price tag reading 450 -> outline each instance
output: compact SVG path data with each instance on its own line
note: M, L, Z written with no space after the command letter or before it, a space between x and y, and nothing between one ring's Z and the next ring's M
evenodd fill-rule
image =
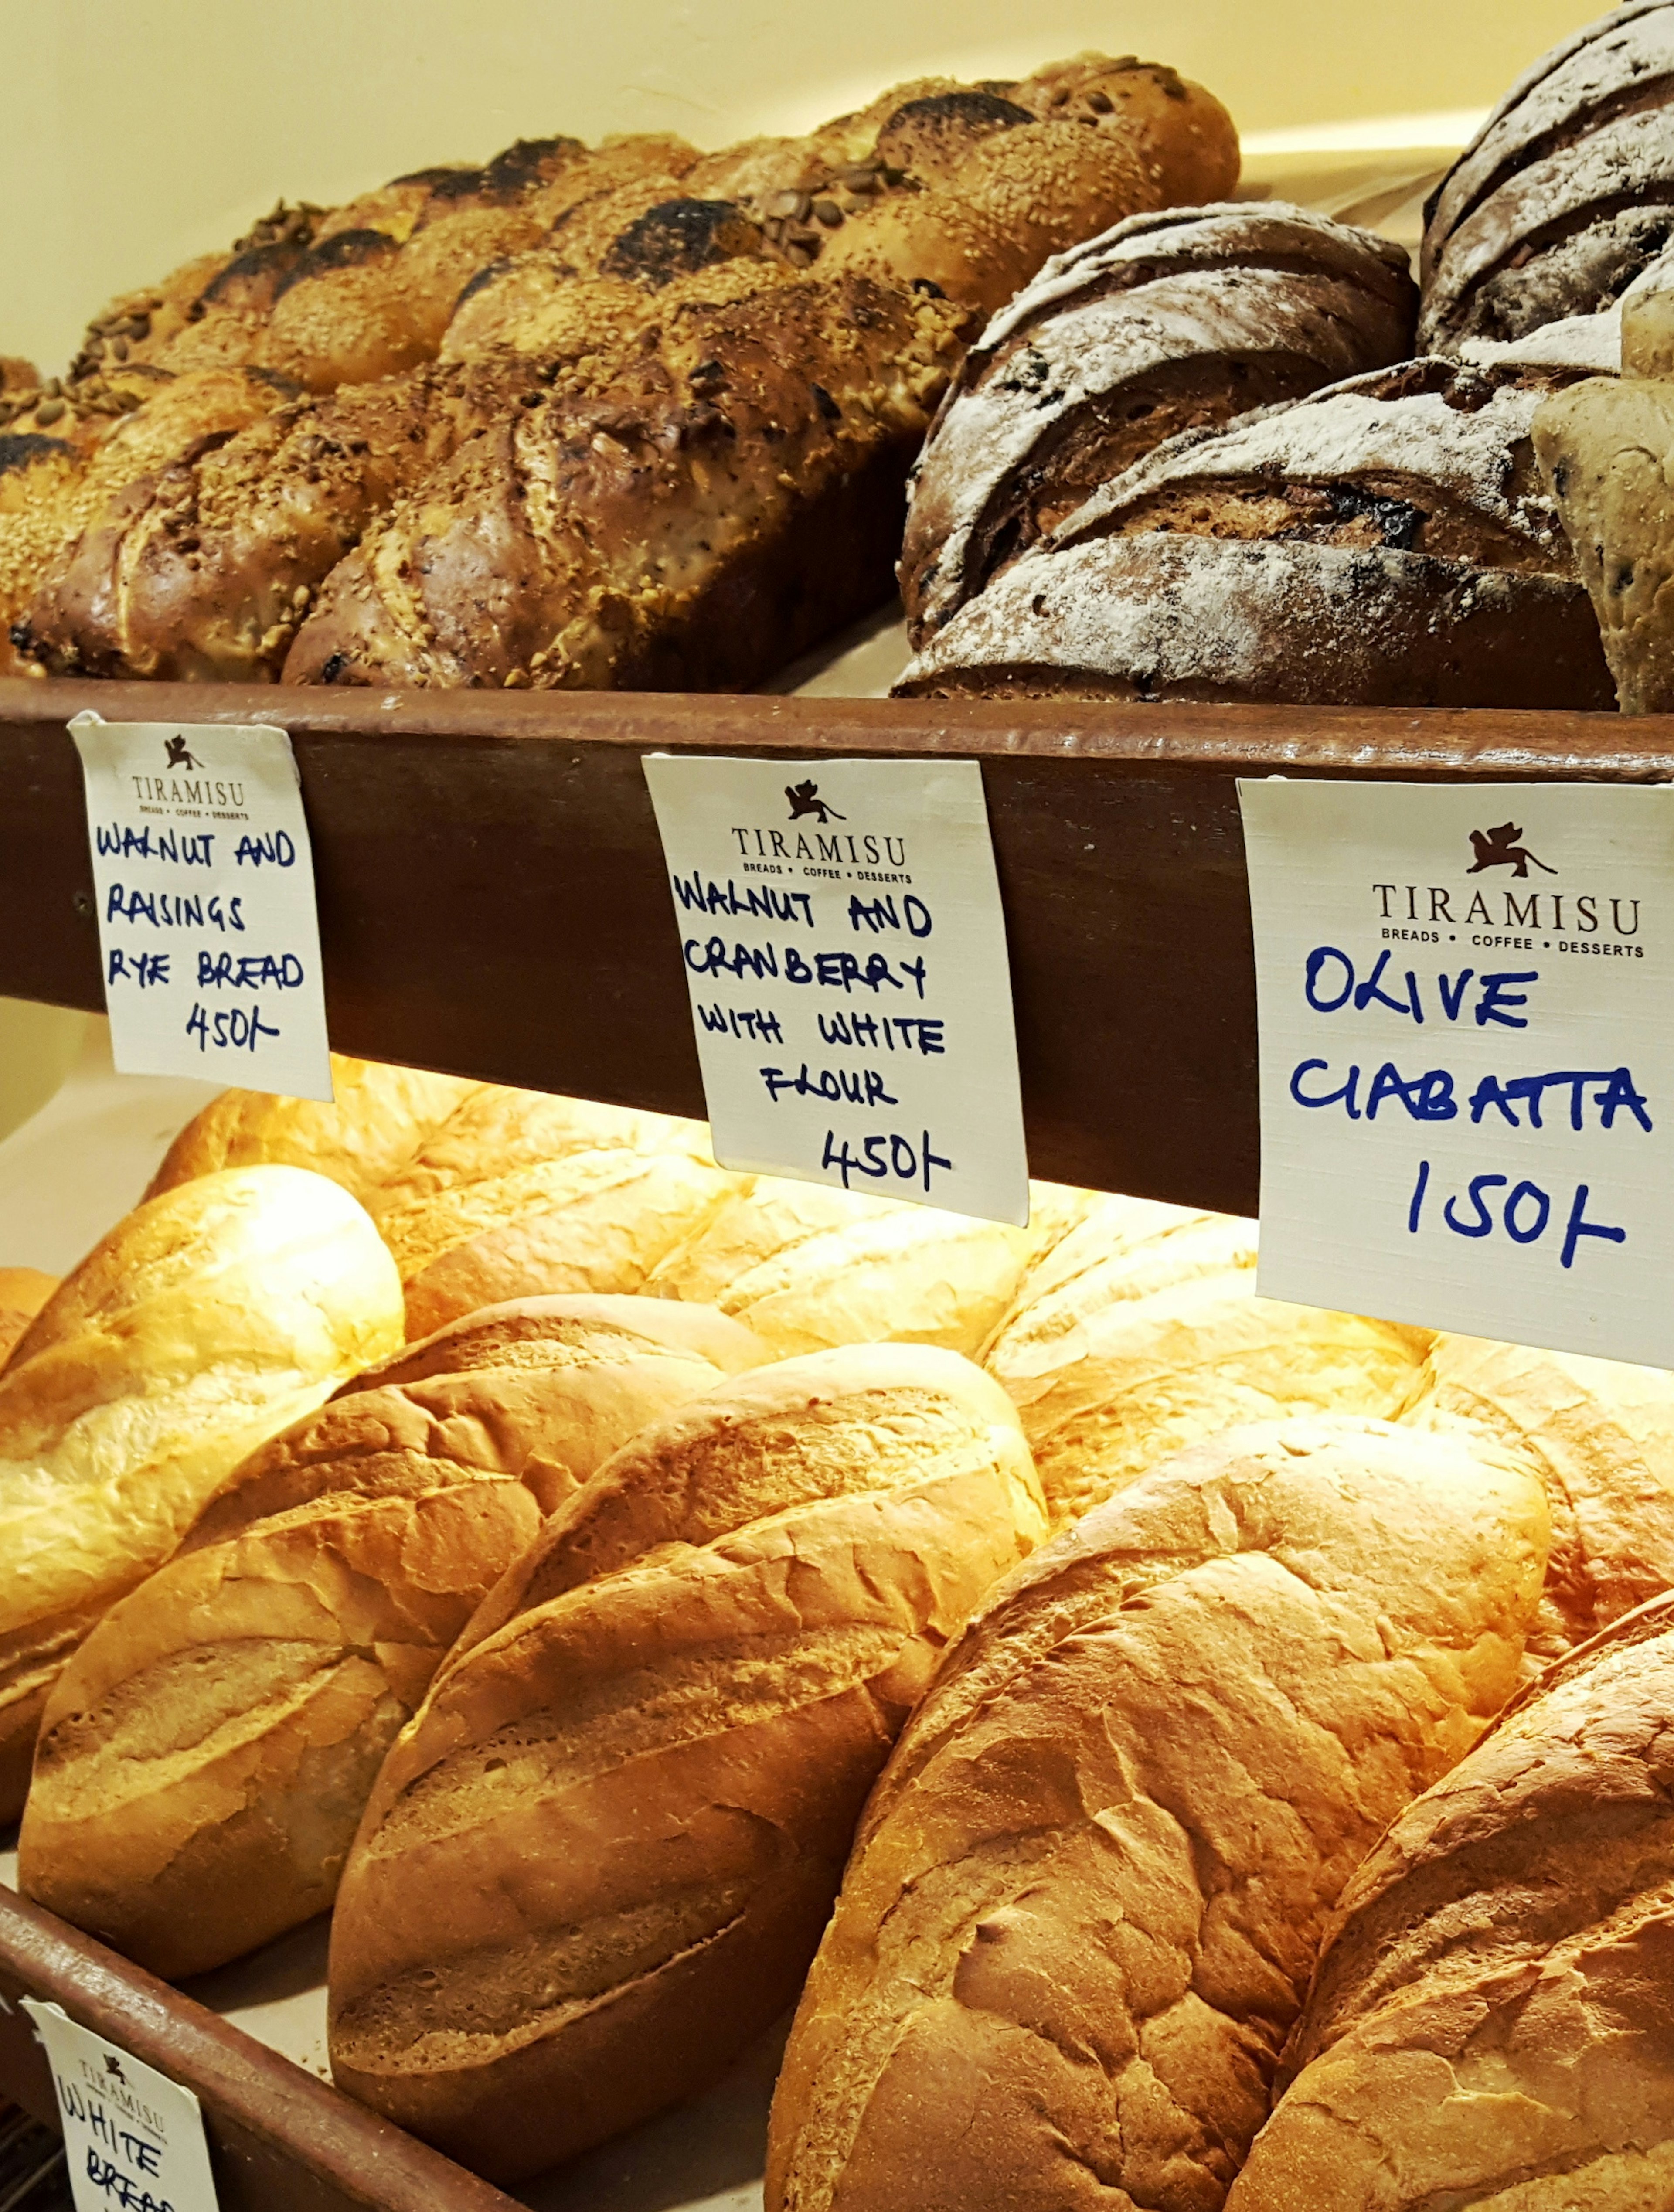
M716 1156L727 1167L781 1175L1021 1224L1028 1219L1028 1192L1004 926L978 763L834 758L812 762L652 757L644 763L670 873Z
M311 849L289 736L278 727L116 724L84 714L70 726L83 764L101 957L116 1067L129 1073L195 1076L246 1088L325 1100L332 1098Z
M1674 1307L1666 1290L1674 1247L1674 797L1666 787L1564 784L1439 786L1273 781L1240 783L1258 965L1262 1135L1260 1289L1267 1296L1514 1341L1674 1368Z

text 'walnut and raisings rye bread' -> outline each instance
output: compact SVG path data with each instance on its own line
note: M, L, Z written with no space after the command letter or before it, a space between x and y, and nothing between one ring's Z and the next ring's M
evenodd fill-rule
M1657 2212L1674 2200L1674 1776L1669 1721L1674 1708L1674 1597L1662 1596L1624 1618L1543 1675L1471 1755L1403 1813L1350 1882L1284 2064L1289 2083L1230 2197L1229 2212Z
M543 1521L637 1431L764 1354L748 1331L710 1310L651 1298L534 1299L485 1310L371 1369L235 1468L189 1531L178 1554L102 1620L60 1678L45 1711L20 1847L24 1892L158 1973L173 1978L214 1967L326 1908L384 1754L486 1592L536 1538Z
M351 2094L490 2177L513 2179L575 2153L711 2081L793 1997L829 1911L862 1802L938 1656L991 1584L1045 1533L1039 1488L1013 1412L997 1388L956 1353L895 1344L814 1354L740 1376L640 1435L554 1518L532 1551L491 1595L385 1762L344 1875L333 1925L330 1981L332 2069Z
M1530 423L1539 401L1577 375L1565 366L1504 360L1487 368L1430 358L1384 370L1246 416L1214 432L1182 434L1106 487L931 639L895 687L900 696L1020 696L1609 708L1614 697L1593 613L1530 447Z
M766 2200L771 2212L1215 2212L1267 2111L1269 2089L1335 1899L1389 1818L1464 1754L1513 1687L1546 1551L1544 1501L1532 1476L1456 1438L1420 1437L1375 1421L1305 1419L1235 1431L1155 1468L1002 1583L940 1670L867 1805L837 1908L805 1988L773 2103Z
M1052 260L989 325L954 379L916 469L900 573L913 643L919 646L1003 569L1106 483L1168 439L1405 358L1410 353L1417 297L1403 248L1301 209L1275 202L1140 214Z
M1444 180L1431 205L1422 251L1420 345L1450 354L1469 339L1513 340L1556 319L1588 315L1609 305L1666 251L1674 235L1674 8L1668 0L1641 0L1617 9L1554 49L1513 87Z

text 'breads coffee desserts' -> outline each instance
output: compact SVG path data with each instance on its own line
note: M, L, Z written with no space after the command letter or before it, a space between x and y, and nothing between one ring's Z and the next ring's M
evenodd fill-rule
M803 1996L773 2102L766 2203L776 2212L1215 2212L1267 2111L1268 2090L1337 1893L1390 1818L1465 1753L1512 1689L1546 1553L1545 1504L1532 1475L1461 1443L1365 1421L1305 1419L1234 1431L1159 1466L1049 1545L998 1587L939 1672L868 1803L838 1905Z
M733 1378L642 1433L579 1492L487 1601L385 1764L346 1869L332 1928L331 2049L335 2078L361 2100L490 2178L513 2179L577 2152L712 2081L793 1999L834 1898L859 1808L937 1657L993 1580L1037 1543L1046 1527L1038 1485L1010 1403L970 1362L938 1348L892 1345L815 1353Z

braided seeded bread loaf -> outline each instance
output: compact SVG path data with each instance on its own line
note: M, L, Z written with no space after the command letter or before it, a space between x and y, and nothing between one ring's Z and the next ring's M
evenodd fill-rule
M1674 1377L1662 1370L1443 1334L1433 1341L1400 1419L1416 1426L1444 1431L1466 1422L1491 1436L1498 1449L1533 1468L1545 1486L1554 1529L1547 1587L1530 1638L1531 1653L1551 1662L1674 1582Z
M1280 202L1138 215L1052 260L992 319L955 377L915 471L900 574L913 644L923 644L995 576L1101 486L1167 439L1404 358L1410 353L1417 296L1400 246Z
M1422 250L1420 345L1449 354L1470 338L1516 339L1556 319L1590 314L1614 301L1666 250L1674 234L1674 6L1667 0L1630 0L1552 50L1512 88L1446 179L1431 204Z
M1674 1955L1674 1796L1668 1719L1674 1705L1674 1597L1661 1596L1549 1670L1470 1757L1404 1811L1350 1881L1285 2063L1289 2082L1228 2199L1229 2212L1438 2212L1442 2206L1502 2212L1656 2212L1674 2200L1674 2075L1669 2067L1671 1960Z
M1339 1419L1239 1430L1155 1468L1002 1583L939 1671L868 1803L838 1905L803 1996L773 2106L766 2201L770 2212L1215 2212L1266 2111L1267 2093L1336 1896L1391 1816L1462 1755L1512 1688L1546 1552L1543 1497L1531 1475L1451 1440Z
M861 1802L940 1651L991 1583L1044 1533L1039 1490L1013 1412L998 1389L958 1355L924 1346L876 1346L787 1360L723 1385L627 1445L554 1520L531 1552L490 1596L384 1765L343 1877L332 1929L330 2036L335 2077L353 2094L490 2177L517 2178L595 2142L713 2078L792 1998L830 1908Z
M1071 1234L1030 1279L1024 1299L998 1333L984 1362L1017 1407L1034 1456L1055 1527L1079 1516L1136 1479L1160 1458L1239 1424L1313 1412L1389 1415L1411 1389L1428 1340L1424 1333L1380 1322L1256 1297L1254 1223L1116 1200Z
M107 1607L164 1560L227 1473L259 1442L323 1401L342 1378L400 1345L403 1311L397 1272L365 1212L338 1185L296 1168L260 1165L211 1174L139 1206L66 1279L17 1344L0 1380L0 1820L21 1805L40 1709L64 1662Z
M161 1975L175 1978L217 1966L329 1906L361 1811L388 1746L419 1704L438 1664L494 1582L534 1540L543 1520L635 1432L763 1354L746 1330L704 1308L645 1298L531 1300L479 1313L367 1371L236 1468L198 1517L176 1556L104 1618L64 1670L46 1706L20 1847L23 1891Z
M1184 433L1107 486L930 641L895 687L901 696L1078 696L1606 708L1613 696L1592 609L1534 460L1528 434L1536 405L1575 375L1564 367L1506 361L1487 368L1429 359L1386 369L1204 433Z
M480 172L422 172L333 212L291 210L221 268L182 311L122 301L103 324L61 409L116 356L147 374L253 364L307 392L259 434L207 447L187 441L92 503L76 534L42 545L7 612L28 665L52 672L262 680L290 664L290 680L713 684L749 680L887 592L901 478L977 311L997 305L1048 255L1134 209L1228 190L1237 173L1236 134L1210 96L1155 66L1087 57L1015 88L907 87L803 140L758 142L704 159L678 139L520 143ZM345 576L307 622L326 580L380 515L413 502L374 561ZM555 474L576 516L525 521L523 497ZM754 662L711 645L709 627L760 637Z

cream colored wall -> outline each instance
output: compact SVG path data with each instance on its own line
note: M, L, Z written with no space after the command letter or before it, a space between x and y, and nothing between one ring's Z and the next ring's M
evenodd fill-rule
M1553 40L1598 11L1577 0L850 0L823 8L799 0L0 0L6 51L6 122L0 141L0 348L61 367L88 315L106 299L234 235L280 193L329 203L410 167L485 155L516 136L671 128L708 147L753 131L798 130L913 74L1007 75L1088 46L1167 59L1214 88L1255 132L1320 119L1484 105Z

